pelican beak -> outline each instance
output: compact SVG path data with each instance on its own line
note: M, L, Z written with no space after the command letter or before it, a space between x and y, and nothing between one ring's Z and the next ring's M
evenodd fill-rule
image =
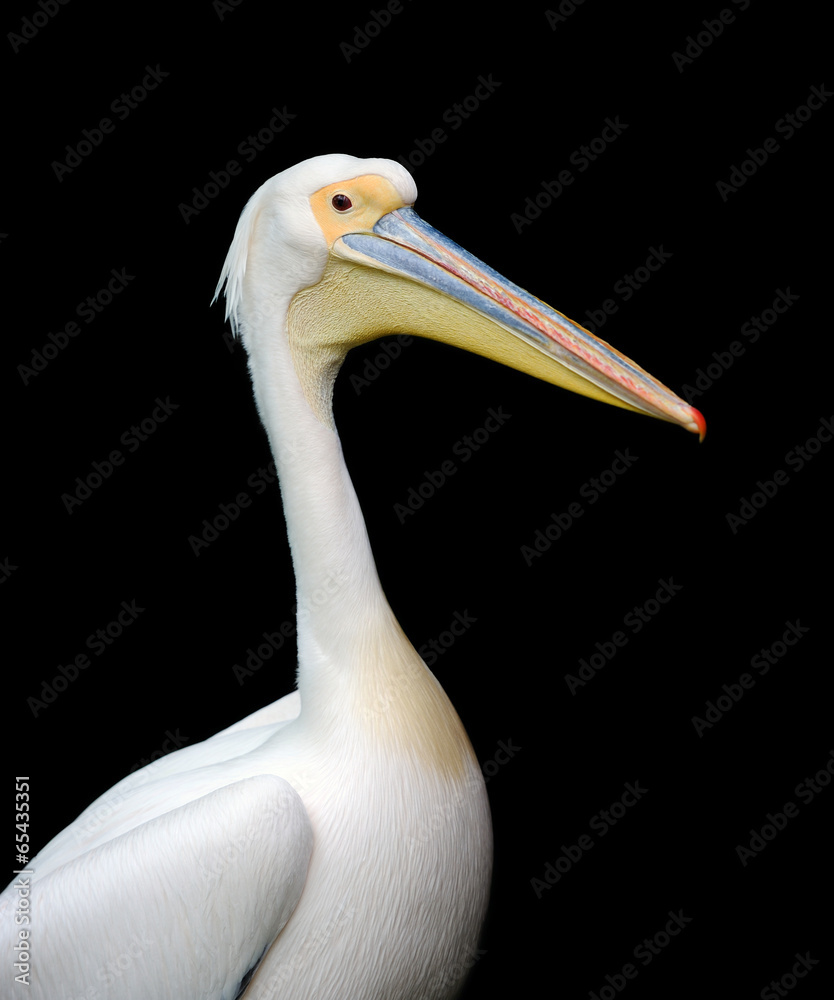
M702 415L633 362L582 327L506 279L423 221L412 208L404 207L383 215L370 231L343 234L332 244L333 257L398 278L396 287L384 289L394 297L397 306L377 325L389 332L412 333L453 344L584 395L678 424L704 438L706 426ZM371 325L365 311L364 324Z

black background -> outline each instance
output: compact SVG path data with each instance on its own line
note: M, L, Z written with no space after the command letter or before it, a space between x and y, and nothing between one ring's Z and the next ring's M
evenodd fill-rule
M242 685L231 668L293 615L293 580L277 486L259 495L247 481L271 457L253 405L242 348L230 349L221 309L208 306L241 206L265 179L299 160L324 152L407 158L439 127L447 139L414 167L421 216L505 274L580 322L610 298L620 306L598 332L679 393L739 340L746 350L693 398L710 426L704 445L672 426L606 407L432 342L415 342L362 387L380 344L353 352L336 387L336 418L390 601L416 647L444 633L457 611L478 619L433 665L486 765L506 743L519 748L506 764L487 767L497 849L491 912L465 996L497 997L540 977L562 997L588 997L631 962L640 970L626 997L756 996L806 952L819 961L795 995L825 996L833 979L830 926L832 787L804 803L796 788L831 760L828 603L831 444L817 439L813 458L800 470L788 458L832 417L823 271L829 238L827 141L833 101L823 105L789 138L776 129L826 79L824 30L801 6L729 5L735 19L680 71L674 60L723 8L715 5L566 4L554 29L542 6L449 14L448 7L409 2L361 47L343 48L372 17L363 3L292 10L247 0L235 8L202 3L165 8L68 3L16 52L7 39L7 176L0 248L9 318L4 339L7 464L3 600L9 658L5 683L9 772L32 777L32 845L39 848L127 771L164 749L171 733L191 745L292 689L296 656L291 641ZM629 127L519 234L511 218L616 116ZM512 417L404 524L394 509L499 407ZM134 279L27 384L19 369L122 267ZM28 703L132 600L146 610L37 716ZM244 490L253 503L197 557L187 540ZM700 738L691 720L748 671L756 685ZM575 500L585 513L529 567L520 550ZM629 642L575 695L564 678L620 630ZM790 801L799 814L746 866L735 850ZM116 448L126 461L70 514L61 499ZM649 790L603 838L589 826L630 781ZM716 185L771 136L779 146L738 191L722 196ZM116 128L59 182L53 166L106 116ZM622 621L670 578L682 589L635 635ZM646 967L633 949L663 928L672 910L692 920ZM727 518L781 469L789 478L747 524L732 529ZM797 620L809 630L763 677L750 664ZM673 255L626 303L614 288L644 263L653 246ZM157 396L178 407L133 453L119 439L153 412ZM181 209L233 158L242 170L186 223ZM149 64L168 74L123 121L109 107L143 80ZM546 891L531 884L587 833L595 845ZM593 505L579 491L611 467L617 449L638 459ZM741 326L769 309L781 288L799 299L752 344ZM249 163L237 146L269 123L276 107L294 117ZM454 129L454 106L474 94L480 76L501 84ZM30 2L4 13L5 33L40 9ZM5 863L13 869L11 817Z

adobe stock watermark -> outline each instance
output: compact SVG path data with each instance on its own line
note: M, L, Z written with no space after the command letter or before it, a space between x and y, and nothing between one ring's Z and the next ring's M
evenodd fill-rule
M700 29L695 36L691 35L686 37L686 44L682 52L676 50L672 54L672 59L679 73L683 73L713 42L723 34L725 27L734 23L736 19L736 15L733 9L726 7L721 10L716 17L702 20ZM741 12L746 11L750 5L751 0L731 0L732 4Z
M339 570L328 574L317 588L305 598L303 602L294 609L292 616L285 619L277 629L270 632L264 631L261 636L264 641L247 648L245 657L242 664L236 662L232 666L232 672L240 686L282 649L287 641L295 637L297 632L297 623L303 621L314 612L326 606L345 586L347 579Z
M536 529L529 544L521 544L520 553L528 567L550 550L555 543L586 513L586 509L580 501L574 501L568 505L564 512L552 512L548 521L544 526ZM615 457L610 466L581 486L578 494L588 502L588 506L593 505L617 483L620 477L626 473L640 457L631 453L627 447L624 452L619 449L615 451Z
M692 384L685 383L679 393L690 405L707 391L733 367L737 359L745 355L748 346L758 342L762 334L771 329L778 321L799 299L800 295L791 291L790 285L783 289L777 288L772 304L758 315L752 315L740 328L741 335L748 341L747 347L741 340L732 340L725 351L712 351L713 360L697 370Z
M116 815L117 807L127 801L136 790L155 780L161 769L161 763L165 756L180 749L190 741L190 737L183 735L177 727L174 733L167 729L161 746L147 757L139 760L132 765L125 777L91 805L83 814L83 823L75 822L72 827L76 842L80 844L102 832L106 824Z
M210 518L204 518L201 524L201 530L199 534L192 534L187 537L187 541L193 553L197 557L214 542L240 517L243 510L248 509L251 505L252 499L246 491L240 491L230 502L222 502L218 505L216 514Z
M105 987L112 987L135 963L138 959L142 959L147 951L154 947L156 942L143 933L141 935L133 934L127 947L117 955L109 960L96 971L96 980Z
M544 893L560 882L596 844L591 833L582 833L573 844L561 844L560 851L555 860L546 862L541 877L530 878L530 885L537 898L541 899ZM625 783L625 791L605 809L601 810L590 818L588 824L589 829L601 839L607 835L650 790L640 785L639 780Z
M439 803L427 814L422 817L416 834L406 837L410 853L421 850L435 838L459 813L462 806L468 798L481 793L481 782L473 776L446 803ZM506 740L499 740L497 749L492 757L480 764L484 786L524 748L514 745L512 739Z
M739 497L739 506L736 513L729 512L724 516L733 535L735 535L755 518L763 508L775 498L781 489L791 481L791 477L781 468L777 468L767 480L757 480L756 487L748 497ZM799 472L820 453L824 445L832 441L834 430L834 415L821 418L817 431L802 444L798 444L786 453L783 460L793 471Z
M17 941L13 946L13 961L12 966L15 971L14 981L27 986L31 985L32 966L31 955L31 929L27 926L31 921L31 909L30 896L32 889L30 876L16 878L14 887L17 891L17 905L14 911L15 915L15 923L18 928Z
M22 48L36 38L40 31L49 24L50 20L60 12L61 8L67 5L71 0L38 0L37 8L31 15L22 17L19 32L8 32L7 37L12 49L13 53L17 54Z
M14 571L19 570L19 566L11 563L10 557L8 556L0 561L0 585L5 584L9 579Z
M117 124L111 119L104 116L93 129L82 129L82 138L73 145L67 144L65 148L66 155L63 160L53 160L51 167L59 183L63 181L65 175L73 173L96 148L102 145L106 136L114 133ZM170 75L158 63L153 66L145 65L146 72L141 81L128 92L123 92L110 103L110 111L118 120L123 121L156 90L160 83Z
M703 738L704 732L711 729L742 700L746 692L751 690L756 684L756 679L751 672L743 672L734 683L722 685L722 693L712 700L706 702L703 717L693 716L691 722L699 738ZM758 672L760 678L766 676L774 665L810 631L810 626L804 626L798 618L795 622L786 621L784 630L780 639L775 640L769 647L764 647L751 657L750 666Z
M650 965L692 921L693 917L685 915L682 909L675 911L668 911L668 919L662 928L649 937L644 938L633 950L632 955L644 968ZM617 973L605 975L605 984L596 990L589 990L589 1000L614 1000L627 987L628 983L636 978L641 970L633 963L625 963Z
M27 705L36 719L41 712L54 703L60 693L64 692L72 682L80 676L81 671L90 667L92 661L86 653L80 652L67 665L59 664L57 668L58 672L49 682L41 679L40 697L31 696L26 699ZM123 633L146 609L138 606L135 598L129 602L122 600L120 608L113 620L91 633L85 641L85 647L97 657L103 655Z
M430 981L425 992L421 995L420 1000L434 1000L438 997L457 994L452 987L462 979L480 959L488 953L485 949L472 949L467 947L463 953L456 958L454 962L435 974Z
M231 183L232 179L242 175L243 167L237 159L229 159L223 169L209 171L208 179L201 187L193 186L191 202L180 202L177 207L184 224L189 225L193 218L198 217ZM237 145L237 153L247 164L251 162L274 141L297 116L284 105L280 109L275 105L271 110L272 116L268 122L255 133L251 133Z
M587 1L585 0L563 0L558 5L556 9L548 9L544 12L548 25L552 31L556 31L559 25L566 23L567 19L580 7Z
M212 858L208 863L201 858L198 865L198 869L203 879L211 886L215 886L236 862L243 862L253 845L260 844L262 837L262 829L268 817L280 817L292 813L297 808L298 790L293 782L289 788L282 784L277 791L277 798L274 787L264 805L265 811L258 823L247 825L246 831L233 839L225 838L223 844L215 846Z
M471 615L466 608L463 612L455 611L447 629L440 632L438 636L421 645L417 652L429 668L436 663L439 658L455 644L458 639L466 634L473 624L479 620Z
M165 738L160 746L147 757L141 758L130 767L128 773L132 773L149 765L154 763L170 753L182 748L185 745L190 742L191 737L181 734L178 726L173 734L169 729L165 731Z
M799 816L800 806L792 800L787 800L780 811L766 813L765 822L749 830L750 838L747 844L738 844L735 849L737 855L743 867L747 866L753 859L761 855L778 835L786 829L790 821ZM794 793L805 806L809 805L830 786L834 777L834 749L832 749L822 767L811 777L807 777L795 786Z
M365 714L378 716L386 713L394 702L408 698L415 681L420 682L424 675L423 665L409 658L401 662L399 671L388 675L373 701L365 706ZM468 608L461 612L456 610L452 613L448 627L433 638L421 644L416 650L424 666L431 666L477 623L478 619L470 614Z
M731 164L728 180L718 180L715 186L722 201L726 203L731 196L737 193L768 161L777 152L783 148L775 137L771 136L762 141L761 146L754 148L748 147L746 151L747 156L737 164ZM812 87L804 103L800 104L794 111L777 120L774 124L776 134L782 136L785 142L789 141L834 94L822 85Z
M472 93L449 107L442 114L441 121L453 131L458 129L477 112L484 102L488 100L502 84L494 79L491 73L486 78L480 74ZM406 154L397 156L397 160L410 171L420 167L449 137L445 129L439 126L432 129L428 137L424 139L414 139L414 147Z
M72 339L81 334L81 327L73 320L68 322L56 332L48 332L46 342L38 349L32 348L29 362L17 365L17 372L25 386L45 370L50 362L58 357L59 353L68 347ZM114 267L106 284L77 304L75 314L89 326L136 277L132 274L128 274L125 267L117 271Z
M126 455L118 449L114 449L108 455L106 459L93 461L89 472L76 477L74 490L61 494L61 500L67 512L71 516L77 508L92 496L93 492L112 476L116 469L124 465ZM179 408L179 404L172 403L168 395L164 400L159 397L155 399L156 405L149 415L123 432L118 440L127 449L127 453L133 453L156 432L159 427Z
M378 349L374 355L365 359L361 375L351 374L349 380L356 395L360 395L364 389L369 388L390 365L402 355L403 349L414 343L414 337L403 334L391 339L381 341L376 345Z
M636 268L632 273L625 274L613 285L613 293L619 297L621 302L628 302L674 254L665 250L662 243L659 248L651 246L644 264ZM597 333L605 324L609 317L617 313L620 307L614 298L609 297L602 302L599 309L585 310L584 326L592 333Z
M539 191L534 196L525 198L523 211L511 213L510 219L519 235L548 209L576 179L573 172L567 168L563 168L550 180L541 182ZM573 151L568 158L568 162L576 168L577 173L583 174L622 134L630 125L620 121L618 114L613 120L609 117L605 119L600 135Z
M404 0L389 0L383 8L369 11L367 21L362 25L353 25L353 31L352 42L341 42L339 47L342 54L348 64L370 45L392 22L394 17L404 11Z
M467 463L513 416L505 412L500 405L497 410L492 407L488 409L486 417L481 425L452 445L451 452L455 459L460 459L457 465L453 458L444 459L435 470L424 470L423 478L417 486L410 487L403 501L394 503L393 509L400 523L404 524L408 517L412 516L445 485L448 480L460 470L460 466Z
M244 0L213 0L212 6L214 11L217 15L220 22L223 22L228 15L232 13L246 1Z
M778 1000L787 996L812 969L821 960L812 958L810 951L806 951L804 954L797 952L793 956L796 960L791 967L791 971L783 974L778 980L772 979L767 986L763 987L759 995L762 1000Z
M62 1000L98 1000L102 997L115 995L109 990L119 986L118 981L140 960L144 959L147 952L156 946L157 942L142 931L142 934L132 933L130 940L119 953L108 958L95 972L94 979L98 986L91 983L85 987L83 993L71 995L62 988L61 995ZM104 988L108 991L104 994L100 988Z
M277 467L273 459L268 464L257 469L247 477L246 484L254 492L251 496L248 491L239 491L230 502L222 502L216 507L217 513L202 520L200 533L188 535L187 541L196 558L234 524L241 515L242 511L251 507L253 496L261 496L268 490L269 486L278 480ZM293 443L281 444L283 461L288 464L296 460L301 451Z
M617 652L628 644L629 638L625 631L617 630L611 635L610 639L595 643L595 652L579 660L579 668L576 674L565 674L564 679L571 694L575 696L578 690L584 687L616 656ZM623 618L623 623L632 635L639 634L672 599L683 589L683 585L675 583L672 576L667 580L659 578L656 593L639 605L635 605Z
M307 936L290 959L280 965L268 981L261 982L261 986L265 991L264 995L280 995L285 991L277 989L280 983L287 984L306 965L314 961L321 950L336 930L350 923L356 914L356 910L339 903L325 924L320 924L316 930Z
M241 686L275 656L285 645L287 641L295 638L297 632L296 617L292 616L284 620L276 630L262 632L257 645L253 645L247 648L245 657L241 657L243 663L233 663L231 668L233 675Z

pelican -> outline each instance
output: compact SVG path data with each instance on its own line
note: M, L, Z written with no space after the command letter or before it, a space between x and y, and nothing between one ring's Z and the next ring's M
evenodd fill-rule
M394 161L325 154L297 164L262 184L242 212L215 294L225 289L226 315L247 350L254 394L278 470L297 586L298 689L200 744L183 748L129 776L96 801L39 853L3 893L4 981L14 954L29 962L3 997L169 1000L444 1000L460 992L463 970L472 964L488 901L492 848L490 813L479 763L454 708L401 629L381 588L359 504L346 468L332 413L333 382L349 349L383 335L411 334L444 341L581 394L705 433L701 414L604 342L496 273L422 220L413 209L417 193L411 174Z

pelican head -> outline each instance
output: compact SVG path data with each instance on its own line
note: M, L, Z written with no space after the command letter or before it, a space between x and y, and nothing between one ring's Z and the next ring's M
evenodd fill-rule
M271 178L256 192L244 209L214 297L226 282L227 314L235 331L240 332L251 358L271 349L261 338L278 333L268 317L286 318L284 333L307 400L321 422L332 427L331 404L333 380L349 348L389 334L410 334L446 342L586 396L678 424L704 438L705 421L699 412L610 345L508 280L424 222L412 208L418 193L410 173L394 161L333 154L308 159Z

